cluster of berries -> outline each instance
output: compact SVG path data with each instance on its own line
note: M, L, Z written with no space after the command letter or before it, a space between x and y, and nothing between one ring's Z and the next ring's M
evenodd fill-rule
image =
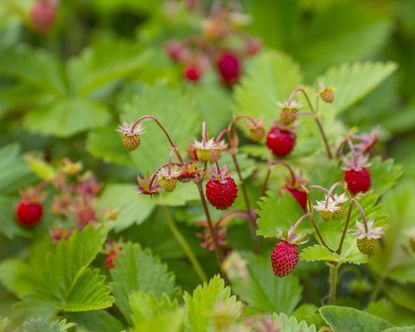
M49 33L55 22L56 18L57 4L57 0L35 0L31 8L30 13L30 20L33 27L38 33L45 35Z
M109 211L97 211L96 206L96 200L101 191L102 186L97 181L91 172L87 172L81 173L82 166L80 162L74 163L66 159L57 167L54 177L40 183L35 189L29 188L22 194L16 208L16 218L19 224L25 227L32 227L36 225L41 221L43 213L43 196L42 191L48 185L53 185L55 189L51 210L53 215L60 218L64 222L69 223L68 227L63 228L59 227L51 231L52 238L55 242L63 239L67 239L71 233L73 225L80 230L89 224L97 225L101 219L112 219L116 218L117 211L113 210Z
M247 36L242 30L250 21L250 17L240 12L239 9L232 8L230 3L226 8L214 8L207 19L202 20L202 26L203 34L194 36L182 41L172 41L167 43L165 47L166 53L172 61L179 63L183 65L183 77L187 80L194 83L198 82L204 73L211 67L215 68L223 84L228 86L233 84L238 81L242 71L242 58L252 56L259 52L261 48L261 42L257 39ZM236 40L240 46L231 48L230 44L235 45Z
M271 257L273 269L276 276L282 277L292 272L298 261L298 244L302 242L303 236L295 235L294 232L299 223L306 219L311 219L315 228L318 228L312 217L313 209L319 212L320 217L324 220L342 220L345 202L358 207L364 222L356 222L354 233L356 237L358 249L364 254L369 255L373 254L375 248L376 240L383 236L384 228L374 226L374 220L367 221L363 210L357 200L371 188L371 177L369 169L368 154L376 143L379 137L379 131L377 127L370 135L358 135L352 132L347 134L339 145L335 156L338 160L343 162L343 183L336 183L329 189L316 185L308 185L306 181L297 176L288 163L281 160L274 161L270 160L267 178L275 165L285 166L290 172L291 178L282 189L289 192L294 197L305 212L298 222L290 230L287 237L280 236L281 241L277 244L272 253ZM291 95L287 102L278 104L281 108L280 119L268 132L266 142L269 149L275 157L282 158L290 154L294 148L296 139L295 128L298 123L297 119L299 115L313 115L316 120L327 149L328 157L333 158L326 136L319 120L319 115L309 102L311 112L299 112L298 110L302 105L295 101L294 98L298 92L304 93L307 101L310 101L305 90L299 86ZM320 85L319 94L323 101L330 103L334 101L334 88ZM314 188L322 190L326 193L325 199L313 205L309 198L308 191ZM345 192L339 195L333 193L334 189L343 185ZM326 244L319 231L318 233L321 243L333 252ZM342 242L336 252L340 253L342 246ZM350 221L346 221L347 228Z
M263 138L265 134L262 121L245 116L235 117L230 127L225 129L215 138L208 138L206 123L202 123L202 137L201 141L195 140L189 144L188 154L189 159L186 163L166 130L154 116L146 115L131 123L124 123L118 130L122 135L122 141L125 148L129 151L133 151L139 147L144 129L142 121L149 120L156 122L165 134L172 147L168 162L162 165L152 174L148 173L143 177L137 176L138 189L139 194L151 196L156 195L162 190L169 192L174 191L178 182L185 183L192 181L198 186L202 202L206 209L205 198L214 207L219 210L227 210L232 206L238 195L238 187L227 165L221 167L219 162L223 152L227 151L232 154L236 154L236 148L237 142L235 125L237 121L244 118L248 120L247 127L253 140L257 141ZM224 226L229 217L238 215L247 218L253 218L249 211L235 213L231 211L218 221L212 221L208 213L206 213L207 220L198 224L205 227L204 232L200 234L203 239L202 246L210 250L214 250L226 244L226 230ZM222 138L227 134L228 143ZM174 155L177 159L176 163L172 161ZM202 185L205 179L207 179L204 189Z

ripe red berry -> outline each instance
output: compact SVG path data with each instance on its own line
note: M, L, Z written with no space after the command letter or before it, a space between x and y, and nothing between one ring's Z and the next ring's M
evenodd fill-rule
M292 130L285 129L275 124L268 132L266 142L269 149L278 157L284 157L291 153L295 145L296 141L296 133Z
M239 79L241 72L241 63L239 57L235 54L231 52L223 52L219 57L217 63L217 68L220 76L224 84L229 85L233 84Z
M189 65L185 67L183 74L186 80L195 83L200 79L201 75L202 74L200 69L197 66L193 65Z
M19 224L25 227L32 227L36 225L40 222L42 215L43 211L43 207L40 203L28 202L21 200L18 204L16 208L16 214L17 220Z
M31 9L30 13L30 17L33 25L35 29L39 32L43 34L47 34L50 30L55 22L56 16L56 5L54 0L36 0Z
M118 252L116 251L111 251L108 255L106 259L106 264L109 270L115 267L115 260L116 260L118 256Z
M362 168L357 170L353 169L348 169L344 171L344 179L347 185L348 190L353 194L362 193L366 192L370 189L371 185L371 176L367 168Z
M221 180L214 176L212 176L206 185L206 195L210 203L216 208L220 210L224 210L230 207L234 202L237 197L238 190L235 182L232 177L226 177Z
M282 277L286 276L291 273L294 269L298 262L298 250L297 246L289 243L285 241L280 241L275 247L271 255L271 260L274 273L277 277Z
M307 204L307 193L304 191L291 186L286 185L286 186L283 187L283 190L285 190L291 194L296 200L302 208L304 210L306 210Z

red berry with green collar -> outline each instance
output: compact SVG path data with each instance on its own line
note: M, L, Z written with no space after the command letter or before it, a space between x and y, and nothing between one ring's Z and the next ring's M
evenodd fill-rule
M206 195L208 200L216 209L223 210L228 209L233 204L237 197L238 191L237 186L233 178L227 173L226 168L221 169L221 174L214 174L206 184Z

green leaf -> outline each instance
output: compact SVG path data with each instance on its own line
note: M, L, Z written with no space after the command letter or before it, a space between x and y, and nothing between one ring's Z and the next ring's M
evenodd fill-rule
M383 332L414 332L415 330L415 326L408 326L406 327L394 327L383 330Z
M134 223L139 224L143 223L150 215L153 210L156 206L182 206L191 201L197 200L199 196L196 186L191 183L185 184L178 184L174 193L161 192L157 197L149 197L139 194L133 185L123 184L109 184L99 199L98 206L108 209L119 209L119 213L116 220L107 223L117 231L121 231Z
M275 49L286 49L292 42L295 29L300 14L299 7L299 1L292 1L276 0L271 2L266 0L259 0L246 2L247 10L252 16L252 24L248 27L252 35L260 37L262 42L268 46Z
M17 224L17 223L13 207L17 204L16 200L12 199L8 197L0 196L0 233L6 237L11 239L18 235L23 236L30 234Z
M395 165L393 159L389 159L382 162L380 157L378 156L371 160L370 172L372 181L372 186L371 190L377 194L382 195L392 187L393 187L402 174L402 167L399 165Z
M103 309L112 305L113 301L112 297L110 295L110 288L105 285L105 277L99 274L99 269L94 269L92 270L87 270L82 273L72 286L64 304L58 307L60 310L74 312L86 311Z
M297 277L294 275L284 278L276 278L272 270L270 259L259 256L248 256L247 267L248 274L246 278L237 278L232 280L232 288L237 295L250 306L264 313L270 313L270 312L291 314L301 299L302 288Z
M18 189L27 184L33 179L32 173L20 156L20 146L17 144L10 144L0 148L0 192L3 194L7 194L13 192Z
M275 314L272 316L273 320L277 321L281 330L281 331L288 332L295 332L299 331L304 332L316 332L316 328L315 325L309 325L304 321L298 322L296 318L294 317L289 317L283 313L279 315Z
M321 110L322 114L329 113L338 114L344 111L349 107L367 95L373 90L390 75L395 71L397 67L395 63L390 62L386 63L378 62L358 62L350 64L342 64L342 65L330 68L324 75L318 78L318 81L328 86L332 85L335 89L335 101L331 104L321 104Z
M130 332L152 332L156 331L171 332L179 332L183 331L183 322L184 314L182 309L176 310L161 314L152 319L148 320L137 325L133 328L128 331Z
M98 311L80 312L69 312L64 315L71 321L77 322L77 324L85 328L90 332L112 332L125 330L125 327L114 317L108 312L103 310Z
M68 331L72 327L77 324L72 323L67 323L66 320L53 321L49 322L46 318L40 317L38 318L32 318L27 321L23 323L23 331L26 332L64 332Z
M80 57L70 60L67 68L69 78L73 87L78 94L84 96L105 85L118 79L122 78L141 67L150 56L150 51L143 51L139 44L118 41L114 42L110 42L100 43L86 49L82 53Z
M415 204L415 184L411 181L401 183L398 187L386 194L383 201L386 211L390 216L390 225L383 238L381 250L377 250L369 262L369 266L372 271L383 278L391 279L400 283L415 282L415 259L405 251L409 244L409 239L407 235L407 231L415 226L415 215L413 207Z
M65 94L67 88L65 84L63 67L57 58L50 53L43 50L34 50L28 47L21 47L2 52L0 54L0 71L28 85L42 90L48 93L52 93L59 96Z
M138 325L143 322L150 320L166 312L171 311L177 308L177 302L172 302L166 294L162 294L160 298L151 293L148 293L141 291L137 292L133 292L129 297L130 306L132 313L132 319L134 326Z
M390 322L391 324L399 326L415 325L415 316L413 311L398 306L389 300L387 299L383 299L376 302L371 302L366 310L369 313L376 316L381 317Z
M254 61L248 69L246 74L242 79L240 84L235 87L235 93L234 93L236 105L234 112L238 114L247 114L256 118L263 117L266 124L274 120L279 113L277 102L286 100L297 85L301 83L302 77L298 64L294 62L291 58L283 54L272 51L264 51L252 61Z
M106 107L94 101L78 97L68 97L38 107L34 109L25 116L24 121L24 126L29 130L36 133L61 137L69 137L86 130L103 126L108 123L110 119L110 115Z
M111 286L115 299L115 303L122 313L125 319L132 324L131 311L129 303L129 295L134 291L142 291L153 294L158 297L164 293L169 296L174 295L176 291L175 286L175 278L173 274L168 272L166 265L162 264L158 258L154 256L147 250L142 250L138 244L127 243L117 259L115 264L115 268L111 270L112 281Z
M305 28L301 30L301 34L296 43L292 48L295 57L308 64L308 69L320 68L324 65L357 60L368 57L376 52L385 43L390 32L391 32L392 24L370 6L365 6L364 2L353 2L349 3L337 2L330 2L325 5L322 10L315 9L315 6L310 6L313 11L310 22Z
M4 332L8 325L10 324L10 320L6 317L1 317L0 315L0 332Z
M103 277L98 274L98 270L87 269L102 247L106 238L106 231L102 227L95 230L92 226L88 226L82 232L74 231L68 241L59 241L48 253L37 253L45 256L40 266L41 258L34 262L35 268L31 266L34 276L32 288L22 296L22 301L17 306L21 315L28 316L37 313L45 317L52 317L58 310L67 311L84 311L104 309L113 303L109 287L105 285Z
M409 310L414 311L415 311L415 300L413 294L414 290L415 292L415 288L413 285L409 285L401 286L397 285L395 286L389 285L386 287L384 287L384 290L391 300L397 304L398 305Z
M56 176L56 172L54 168L47 162L43 159L34 157L30 155L26 155L25 160L27 165L36 175L42 179L52 179Z
M258 226L257 234L266 237L274 238L277 237L277 227L281 228L286 233L292 225L304 214L304 212L292 195L284 191L281 196L272 192L268 192L268 196L261 199L258 204L259 208L258 212L259 218L257 222ZM310 229L310 223L304 222L298 227L298 231Z
M132 225L133 223L140 224L150 215L156 205L152 199L139 194L132 185L122 184L111 184L106 187L99 199L98 204L99 207L110 209L120 209L116 221L108 221L108 225L118 231L122 230Z
M236 300L236 297L231 296L231 291L229 287L225 287L224 281L218 276L214 276L209 282L199 286L194 290L192 295L185 292L184 299L187 310L186 324L189 330L193 332L207 332L213 330L213 318L219 314L224 319L224 315L228 321L236 320L239 316L241 308L241 303Z
M182 92L172 89L164 85L157 85L153 87L146 86L143 88L130 99L125 101L123 111L123 120L130 122L144 115L149 114L154 115L166 129L175 143L182 151L186 151L189 141L193 140L196 133L200 130L197 124L198 114L191 99ZM141 173L149 172L153 172L162 164L168 162L171 147L166 137L159 127L152 121L146 121L144 124L146 131L141 138L141 143L139 148L131 154L136 166Z
M359 310L352 308L336 306L325 306L320 308L320 312L327 324L332 328L334 332L363 332L361 331L370 332L378 332L393 326L386 321L380 318Z
M133 164L130 154L126 150L122 144L119 134L115 131L114 127L108 127L106 128L99 128L92 131L88 134L87 143L86 147L89 153L90 153L95 157L101 159L106 162L113 163L121 165L132 166Z
M193 85L187 85L187 91L191 98L193 98L197 109L200 114L199 117L201 120L206 121L207 127L212 136L218 134L223 129L227 127L231 119L232 114L231 110L232 106L232 100L229 93L223 88L215 82L208 84L201 82L201 84Z
M315 245L306 247L301 253L301 259L307 261L321 261L336 262L340 264L347 263L358 264L367 263L367 256L363 254L359 251L357 247L355 238L351 236L347 236L340 256L336 253L330 251L325 247L321 245Z

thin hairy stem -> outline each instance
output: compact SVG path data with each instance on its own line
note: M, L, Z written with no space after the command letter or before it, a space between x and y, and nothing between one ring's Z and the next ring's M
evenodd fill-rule
M353 204L350 204L349 207L348 211L345 225L343 230L342 235L340 240L338 250L337 248L336 253L340 255L342 250L342 249L345 239L350 222L352 209L353 208Z
M328 304L330 305L334 305L336 300L337 282L338 273L339 265L334 264L329 267L329 287Z

